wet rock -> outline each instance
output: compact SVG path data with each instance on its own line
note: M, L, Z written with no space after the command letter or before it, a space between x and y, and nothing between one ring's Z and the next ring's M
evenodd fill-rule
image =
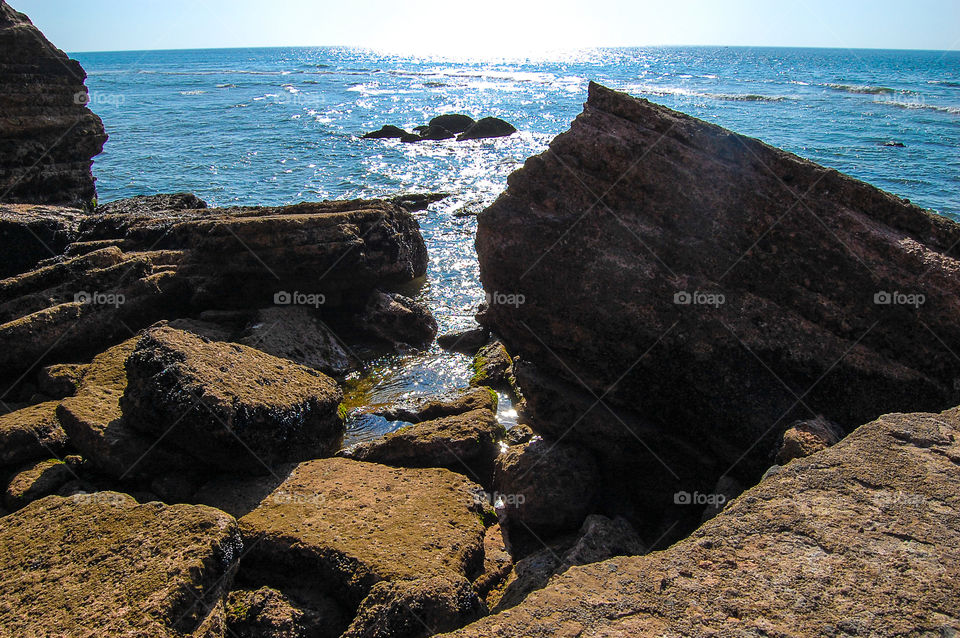
M0 1L0 109L3 115L0 125L0 139L5 140L0 160L0 197L3 201L88 207L97 199L91 168L92 158L100 153L107 138L101 119L86 107L89 97L84 83L86 74L80 65L50 43L25 15L14 10L5 2Z
M492 300L480 321L499 335L510 352L531 365L516 374L527 403L527 416L538 432L593 449L611 471L608 488L632 482L616 496L635 524L677 514L662 497L679 489L708 491L728 468L744 484L753 484L769 463L783 425L819 414L848 430L889 410L943 409L960 401L960 363L940 343L960 343L960 262L948 251L960 238L960 226L842 174L691 117L593 84L583 114L544 152L511 176L507 191L479 216L477 242L482 281Z
M198 463L225 471L263 473L278 464L329 455L339 449L345 427L337 409L343 395L336 383L321 373L242 345L210 341L193 334L161 326L145 332L126 361L128 385L120 403L125 418L146 436L180 448Z
M430 311L426 306L408 297L395 293L375 291L370 297L366 305L356 319L356 327L361 330L387 342L406 344L417 347L427 345L435 338L438 329L437 324Z
M387 201L396 205L409 212L413 212L425 210L429 205L447 198L451 194L444 192L436 192L434 193L410 193L397 196L388 199Z
M457 141L502 137L511 135L518 131L515 127L502 119L491 117L485 117L471 125L457 137Z
M472 388L457 390L435 397L414 400L408 403L402 403L383 408L377 408L371 411L389 421L402 421L414 423L458 415L477 410L486 411L496 413L498 401L497 394L486 388Z
M62 427L56 413L58 401L49 401L12 412L0 416L0 466L16 466L32 461L59 455L65 448L68 442L67 434Z
M466 579L461 576L437 576L428 578L376 583L361 604L356 618L344 634L344 638L424 638L461 627L485 615L488 609Z
M208 209L208 204L194 194L182 192L181 193L161 194L147 196L141 195L114 201L97 206L95 212L99 215L112 215L121 214L125 215L138 214L165 213L172 211Z
M507 540L515 556L526 554L531 546L543 546L536 538L546 538L566 532L575 531L581 524L593 506L592 500L597 488L598 472L596 464L590 453L568 445L534 437L530 442L509 448L497 458L494 482L499 501L497 507Z
M446 350L472 355L476 354L479 349L486 345L489 338L489 331L484 328L475 328L447 333L440 335L437 339L439 345Z
M469 127L475 123L472 117L462 114L445 114L433 118L429 121L430 126L436 126L441 127L453 133L464 133Z
M337 458L308 461L277 473L279 477L239 480L222 479L204 488L198 496L206 503L243 516L240 520L245 546L250 548L241 565L246 578L283 587L296 586L334 596L344 605L355 609L377 582L447 575L476 576L482 567L483 509L476 497L481 488L460 475L447 470L398 468Z
M33 206L11 204L0 206L0 240L5 248L0 259L0 279L12 276L34 268L40 261L59 255L66 249L67 245L75 239L83 213L77 209L57 207Z
M275 356L291 360L333 376L342 376L359 366L360 362L350 353L349 348L331 329L308 309L297 306L283 306L261 309L236 341Z
M227 635L237 638L337 638L342 634L348 622L339 606L329 599L315 598L307 604L273 588L264 586L257 589L247 589L231 591L226 602L226 617Z
M187 505L165 506L159 503L139 505L127 495L106 492L65 498L53 496L34 502L17 512L0 519L0 624L9 635L142 635L170 637L192 635L207 622L231 583L231 574L242 551L234 519L212 508Z
M807 456L837 443L843 436L843 430L837 425L821 417L796 422L784 432L781 444L776 456L776 464L783 465L793 459Z
M86 370L86 364L57 364L43 368L37 376L37 387L40 392L57 399L74 395L79 387L82 377Z
M464 474L479 484L489 487L491 483L493 464L499 450L498 443L505 435L504 427L497 421L495 412L488 409L478 409L456 415L447 416L406 426L375 440L358 444L344 451L343 456L357 460L403 467L442 467Z
M17 471L9 481L4 496L4 505L11 511L19 509L36 500L55 493L66 483L75 478L74 472L62 461L58 459L48 459L24 467Z
M419 134L410 133L404 132L405 133L401 136L399 138L402 143L416 143L421 141L422 139Z
M406 135L410 135L404 129L391 125L386 125L376 131L369 132L362 135L362 139L378 139L401 138Z
M886 147L890 147L905 148L906 146L904 143L896 141L888 141L882 144L882 146Z
M419 132L419 136L421 140L443 140L452 139L456 137L455 133L442 126L432 125Z
M501 341L497 340L480 349L475 355L472 365L474 373L470 380L470 386L483 386L499 388L510 388L514 381L513 362L506 348Z
M535 435L535 434L528 424L518 424L507 431L506 440L509 445L514 446L520 445L529 442Z
M948 636L956 622L948 611L960 605L960 583L943 577L943 567L960 561L960 476L955 470L960 454L960 409L942 413L890 414L861 427L836 445L803 459L797 459L744 494L686 539L664 551L637 557L621 557L570 570L511 610L481 620L452 635L459 636L523 635L534 638L559 635L729 635L732 631L773 635L818 635L826 632L895 637L918 630ZM810 605L787 604L783 601L817 601Z

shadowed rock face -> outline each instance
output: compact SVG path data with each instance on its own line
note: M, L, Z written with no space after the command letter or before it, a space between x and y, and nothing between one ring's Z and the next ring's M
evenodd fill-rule
M719 474L732 472L754 480L769 462L773 445L788 423L820 414L848 430L889 411L942 409L959 401L960 361L951 352L960 341L960 263L951 252L960 240L958 225L840 173L675 111L592 84L585 109L569 130L510 177L508 190L479 217L477 244L482 280L491 302L481 321L501 336L510 351L527 361L515 371L538 433L591 445L620 472L637 475L668 501L674 489L710 488Z
M0 201L90 207L97 197L91 170L92 158L100 153L107 138L101 119L87 108L88 96L84 83L86 74L80 65L50 43L25 15L14 10L4 1L0 0L0 133Z
M960 607L960 488L960 408L941 413L890 414L862 427L835 446L793 462L742 495L690 537L667 550L640 557L624 557L570 569L515 608L484 619L452 635L464 638L488 636L704 636L708 635L829 636L953 635L960 622L956 612Z

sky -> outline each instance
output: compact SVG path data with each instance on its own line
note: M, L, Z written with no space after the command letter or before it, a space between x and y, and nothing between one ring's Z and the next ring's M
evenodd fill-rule
M363 46L398 53L497 56L596 46L715 45L748 46L790 46L954 50L960 47L960 0L592 0L350 0L333 2L306 0L8 0L13 7L26 13L57 47L69 52L272 46Z

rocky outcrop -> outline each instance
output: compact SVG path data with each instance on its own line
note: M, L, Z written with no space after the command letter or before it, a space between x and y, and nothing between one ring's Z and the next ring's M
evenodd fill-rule
M92 158L101 152L107 137L101 119L86 107L90 97L84 84L86 74L80 65L50 43L25 15L14 10L4 1L0 0L0 114L0 201L85 207L94 205L96 194L91 168Z
M660 553L614 559L571 569L513 609L488 617L452 635L461 637L512 636L774 635L787 636L846 635L894 636L911 635L952 635L960 624L960 581L955 577L960 555L960 408L940 413L890 414L861 427L837 445L790 464L745 493L687 539Z
M891 410L943 409L960 401L960 362L947 346L960 342L960 260L948 253L960 240L959 225L839 173L675 111L591 84L587 106L568 131L510 177L508 190L479 217L477 244L482 279L490 304L481 318L524 363L515 370L536 431L596 450L613 488L632 476L631 490L610 490L619 508L633 509L632 522L655 520L672 508L670 493L710 489L722 473L732 473L752 485L771 461L775 444L788 423L820 414L847 430Z
M345 426L337 410L343 394L335 382L321 373L242 345L211 341L184 331L161 327L148 330L139 340L125 363L127 386L120 400L120 407L127 422L151 440L178 447L202 466L235 473L270 473L275 465L331 455L340 448Z
M195 635L224 638L223 630L205 633L224 597L242 548L233 518L209 507L186 505L166 506L159 503L138 504L131 497L117 493L104 492L67 498L49 496L0 519L0 622L3 634L14 636L65 635L145 635L170 638Z
M518 131L515 127L509 123L501 119L493 117L485 117L472 124L455 138L459 141L503 137L511 135Z
M376 131L368 132L361 136L364 139L398 139L408 134L404 129L391 125L386 125Z

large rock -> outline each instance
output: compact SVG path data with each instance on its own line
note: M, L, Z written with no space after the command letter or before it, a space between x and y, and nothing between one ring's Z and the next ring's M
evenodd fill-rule
M12 412L0 416L0 467L17 465L61 454L68 442L67 436L56 415L58 401L49 401Z
M413 299L400 294L374 291L363 310L358 315L356 324L358 328L378 338L390 343L408 344L414 346L427 346L434 338L439 330L436 321L427 307Z
M54 493L64 485L76 477L74 471L65 463L58 459L49 459L25 466L12 476L4 494L4 505L11 510L17 510L34 501Z
M445 114L432 118L429 122L430 127L434 126L441 127L453 133L462 133L475 123L475 120L470 116L462 114Z
M502 337L510 352L529 362L515 371L527 402L527 413L537 432L594 448L610 469L611 486L634 477L633 488L617 495L616 502L633 501L639 518L669 506L667 495L678 489L710 488L725 471L754 483L770 461L779 435L792 421L820 414L848 430L891 410L943 409L960 401L960 361L947 346L960 342L960 260L948 253L960 240L960 226L835 171L672 110L591 84L586 107L570 128L510 177L508 190L479 217L477 244L482 280L490 303L481 320Z
M517 131L515 127L509 123L501 119L492 117L485 117L472 124L456 137L458 141L502 137L511 135Z
M127 387L120 401L123 416L134 427L153 440L176 446L195 458L197 463L223 471L269 473L274 465L331 455L340 448L345 427L337 408L343 396L337 384L322 373L243 345L210 341L191 333L159 326L146 332L126 361Z
M87 108L88 94L84 84L86 74L80 65L50 43L25 15L14 10L4 1L0 0L0 140L0 201L52 204L89 207L94 205L96 194L91 168L92 158L100 153L107 138L100 118Z
M789 465L744 494L688 538L667 550L640 557L618 558L570 570L513 609L480 621L454 635L465 637L502 635L545 636L728 635L837 636L953 635L960 624L960 581L950 575L960 556L960 408L941 413L892 414L859 428L839 444Z
M0 258L0 280L33 269L40 261L60 255L75 238L84 213L77 209L16 204L0 205L0 241L4 247L3 254Z
M149 636L177 638L199 634L225 595L242 548L234 518L209 507L187 505L165 506L159 503L137 504L131 497L116 493L107 492L66 498L50 496L0 520L0 632L10 636ZM212 638L225 636L222 631L203 634Z
M300 586L333 595L349 608L356 608L376 582L448 575L476 576L483 562L483 508L477 497L481 487L448 470L396 468L338 458L312 460L278 473L281 479L218 480L200 490L199 500L239 516L247 553L242 567L245 577L283 587Z

